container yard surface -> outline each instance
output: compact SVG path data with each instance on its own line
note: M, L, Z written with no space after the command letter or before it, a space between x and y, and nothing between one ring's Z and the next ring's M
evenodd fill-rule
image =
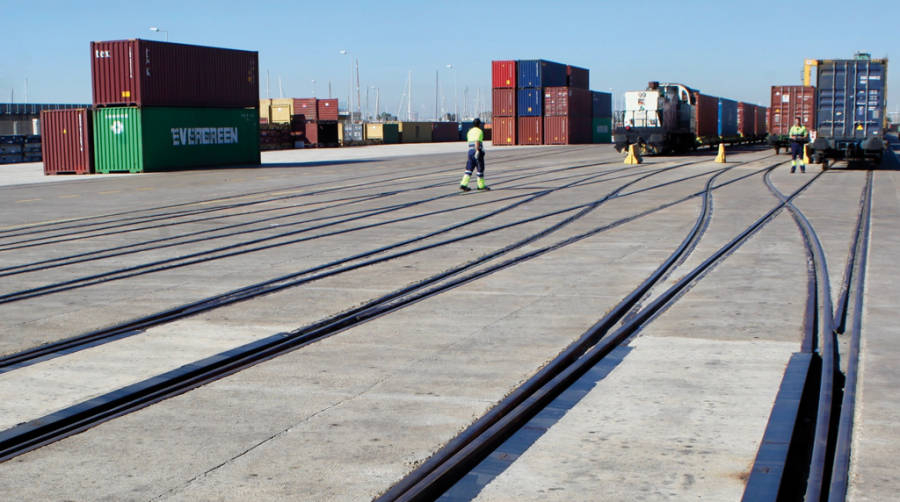
M172 213L155 224L119 227L77 240L0 252L0 267L141 243L141 250L111 259L5 277L2 293L224 246L243 246L251 239L270 238L275 247L0 305L0 354L7 354L319 264L469 222L423 243L484 231L479 235L192 316L0 375L1 430L248 343L285 333L475 259L476 271L491 264L476 259L564 220L571 212L525 222L521 220L597 200L629 181L635 183L585 216L528 244L524 253L695 194L718 169L730 167L718 180L735 182L713 191L712 217L690 254L652 293L664 290L776 203L758 171L777 162L772 183L789 193L817 173L789 174L784 159L759 148L729 149L728 164L716 164L712 153L673 157L647 157L642 165L626 167L612 145L487 147L487 180L493 191L462 194L456 188L466 160L464 143L433 143L264 152L260 168L43 178L41 163L0 167L1 235L98 218L110 224L137 224L122 219ZM115 419L0 464L0 490L22 500L369 500L387 490L580 336L668 256L694 224L702 203L696 196L462 285L180 395ZM789 213L782 212L692 287L603 364L588 372L573 390L502 447L476 481L458 486L460 500L739 500L788 360L800 345L806 300L807 261L802 237ZM900 356L892 299L900 294L894 257L900 250L900 170L877 171L863 335L862 376L850 500L890 500L900 489L892 467L900 449L896 420L900 399L895 383ZM838 167L818 177L796 201L822 238L835 297L866 172ZM308 241L295 242L280 233L316 225ZM506 211L486 216L520 199L579 181ZM178 247L149 249L151 239L178 239ZM255 233L233 235L232 223Z

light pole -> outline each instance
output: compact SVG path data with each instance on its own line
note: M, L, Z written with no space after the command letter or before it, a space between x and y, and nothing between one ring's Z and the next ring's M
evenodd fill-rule
M159 28L155 26L151 26L149 29L150 31L157 32L161 32L165 33L165 41L168 41L168 31L166 30L162 30Z
M455 120L458 121L460 120L459 115L458 101L457 82L457 76L455 67L451 64L447 64L446 68L450 69L453 73L454 81L454 106Z
M312 86L312 95L315 99L316 95L316 80L314 79L311 80Z
M348 83L348 118L352 119L352 94L353 72L353 60L350 56L350 79ZM338 52L343 55L351 56L350 50L343 49Z

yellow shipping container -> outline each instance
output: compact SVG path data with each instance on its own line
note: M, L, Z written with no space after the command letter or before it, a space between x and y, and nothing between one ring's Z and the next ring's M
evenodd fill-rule
M384 123L367 123L365 130L365 140L379 140L383 141L384 137Z
M290 98L271 99L271 123L290 123L291 119L291 115L293 115L293 99Z
M402 143L424 143L432 141L432 136L433 122L415 122L407 121L405 122L399 122L399 130Z

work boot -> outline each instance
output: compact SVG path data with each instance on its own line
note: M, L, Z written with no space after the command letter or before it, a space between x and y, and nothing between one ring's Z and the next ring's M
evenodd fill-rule
M460 185L459 189L464 192L467 192L471 190L467 185Z
M488 191L491 189L490 188L486 186L485 182L483 177L478 177L477 180L477 189L480 190L484 191Z
M801 173L805 173L805 165L801 165L800 167Z

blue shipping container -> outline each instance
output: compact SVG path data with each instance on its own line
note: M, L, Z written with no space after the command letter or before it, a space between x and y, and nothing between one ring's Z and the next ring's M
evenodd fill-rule
M603 118L612 117L612 97L611 93L596 91L591 91L592 97L592 115L596 118Z
M459 123L459 141L463 141L467 139L467 133L474 125L472 121L465 121Z
M884 123L885 109L886 60L853 59L851 60L828 60L820 62L817 69L817 118L816 131L818 137L831 138L863 138L881 135Z
M543 60L521 60L517 62L518 72L517 88L536 88L558 86L566 86L568 77L566 65L554 62Z
M718 137L730 137L738 135L737 118L738 102L733 100L722 98L718 98Z
M542 90L540 88L532 89L520 89L517 91L518 97L518 116L542 116L543 94Z

